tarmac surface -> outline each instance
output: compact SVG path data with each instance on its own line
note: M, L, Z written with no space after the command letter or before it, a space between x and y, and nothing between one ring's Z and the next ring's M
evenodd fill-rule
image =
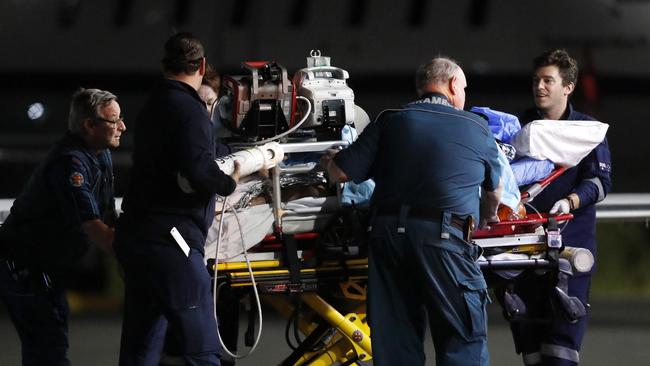
M592 302L592 320L581 351L581 365L593 366L628 365L650 365L650 301L608 301ZM117 365L121 324L120 314L73 314L70 319L70 340L71 346L69 356L73 365L91 365L96 366ZM237 365L245 366L276 365L291 352L284 339L285 320L270 310L264 313L264 324L262 338L256 351L249 357L239 361ZM498 305L492 304L489 309L489 344L491 365L521 365L520 357L515 354L509 329L500 315ZM20 365L20 343L11 323L6 314L0 310L0 366ZM434 350L429 338L425 344L428 365L434 365ZM371 361L362 365L372 365Z

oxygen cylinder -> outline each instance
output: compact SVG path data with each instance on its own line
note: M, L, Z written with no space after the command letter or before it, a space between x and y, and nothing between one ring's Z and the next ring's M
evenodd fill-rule
M226 156L215 159L215 161L219 167L225 174L230 175L234 169L234 161L237 160L240 164L240 178L244 177L263 169L269 169L274 167L283 160L284 152L280 144L276 142L270 142L266 144L245 149ZM181 190L186 193L193 193L194 190L188 180L179 173L177 175L177 182Z
M560 258L565 258L571 265L574 271L583 273L590 271L593 266L595 262L594 257L590 250L583 248L579 248L566 246L560 254Z
M238 161L240 165L240 177L244 177L254 173L262 169L269 169L274 167L281 162L284 156L283 150L279 143L275 142L270 142L260 146L248 148L223 157L218 158L215 160L217 164L224 173L230 175L234 169L234 160Z

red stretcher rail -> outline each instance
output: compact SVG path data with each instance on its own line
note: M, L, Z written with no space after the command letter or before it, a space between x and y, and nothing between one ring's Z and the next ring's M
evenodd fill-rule
M536 228L545 224L548 223L549 218L553 218L559 222L566 221L573 219L573 214L550 215L546 213L540 214L531 214L522 219L503 221L490 225L490 230L484 230L478 229L473 232L472 237L476 239L482 238L503 237L501 236L520 234L529 234L534 232Z
M525 191L521 192L521 200L524 204L530 201L555 179L566 171L566 167L556 167L548 176L540 181L533 184L528 187Z

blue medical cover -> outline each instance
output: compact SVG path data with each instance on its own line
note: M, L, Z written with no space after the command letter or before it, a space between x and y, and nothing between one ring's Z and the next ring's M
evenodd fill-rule
M553 170L555 166L550 160L539 160L528 157L522 157L510 163L515 179L519 186L525 185L539 181L548 176Z
M344 183L343 191L341 195L342 205L351 205L353 204L358 207L365 207L369 206L370 199L374 191L375 185L374 180L370 179L358 184L351 181ZM356 129L348 125L343 127L341 134L342 139L351 143L358 137Z
M501 203L510 207L511 209L516 210L521 198L519 188L513 172L505 154L500 148L499 151L498 161L501 166L501 182L503 186L501 201Z
M488 125L495 138L496 139L502 142L509 143L512 137L522 129L518 118L514 115L503 112L493 110L488 107L479 107L473 106L470 111L477 114L487 117L488 121Z
M353 204L358 207L369 207L370 199L374 191L375 185L374 180L370 179L358 184L350 181L345 183L343 189L341 196L342 204L344 206Z

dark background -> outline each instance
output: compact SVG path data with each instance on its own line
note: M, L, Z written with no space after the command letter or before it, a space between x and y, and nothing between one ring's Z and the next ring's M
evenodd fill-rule
M613 158L614 192L648 192L650 145L646 141L650 131L646 118L650 93L650 25L650 1L547 1L483 0L448 2L417 0L394 2L386 0L343 0L323 2L295 0L152 1L119 0L105 2L77 0L55 1L3 0L0 4L0 134L0 198L15 197L31 171L55 139L65 131L69 97L78 86L107 89L118 95L128 128L121 148L115 152L117 195L122 195L127 181L134 120L149 90L159 78L159 65L163 41L176 30L192 31L205 42L208 60L223 74L241 74L239 63L249 60L274 60L286 66L290 74L303 67L309 51L316 48L332 58L332 65L350 71L349 85L354 89L357 101L372 117L384 108L395 107L414 98L413 73L418 64L440 53L457 59L466 71L468 82L466 109L476 104L516 114L531 105L530 60L548 47L566 47L581 63L581 79L573 99L576 107L611 125L608 136ZM33 121L27 117L28 106L37 101L45 105L45 116Z

